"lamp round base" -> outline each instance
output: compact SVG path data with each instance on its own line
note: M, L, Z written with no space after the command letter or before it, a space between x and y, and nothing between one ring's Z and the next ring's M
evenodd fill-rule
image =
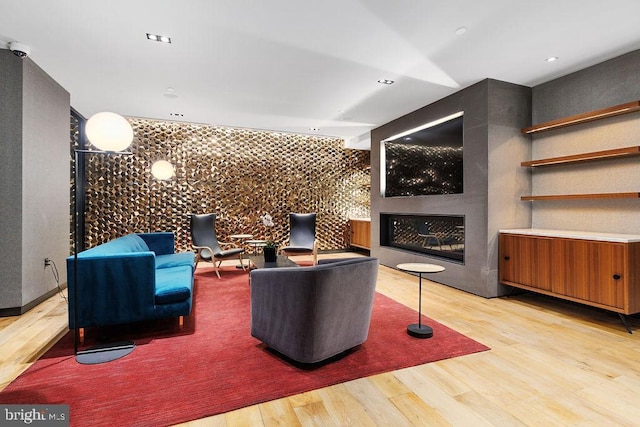
M99 345L83 351L79 351L76 355L76 361L81 364L97 364L109 362L123 357L131 353L135 347L135 343L128 341L121 341L123 342L112 343Z
M432 328L426 325L410 324L407 328L407 334L416 338L422 338L420 339L430 338L433 336L433 332Z

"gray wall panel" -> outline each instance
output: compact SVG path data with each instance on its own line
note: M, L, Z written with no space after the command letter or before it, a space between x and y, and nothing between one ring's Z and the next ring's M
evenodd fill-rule
M0 242L0 269L2 276L0 283L0 309L5 308L20 306L22 299L21 277L22 229L21 214L22 204L22 78L23 62L9 50L0 49L0 174L0 234L2 238Z
M23 168L22 263L23 286L22 305L26 305L56 287L51 270L44 268L44 258L49 258L55 262L62 281L66 276L66 266L65 259L69 254L69 182L70 170L69 137L70 121L69 117L70 107L69 94L30 59L25 60L23 100L24 109L23 126Z
M0 128L2 164L0 168L0 213L1 217L0 270L2 274L0 285L0 309L19 313L28 305L49 293L57 286L50 268L44 269L44 258L48 257L56 263L60 277L66 277L65 257L69 254L69 94L47 75L30 58L20 59L7 50L0 50Z
M499 295L502 291L497 282L497 228L501 227L505 217L521 226L527 226L531 220L527 204L513 203L521 194L522 189L528 189L528 176L518 169L520 161L528 159L529 151L528 138L520 136L520 128L530 124L530 89L494 80L485 80L376 129L372 133L371 163L372 167L372 254L378 257L383 265L394 267L400 262L428 262L445 265L446 271L430 277L430 279L482 296L491 297ZM456 195L441 195L399 198L384 198L380 196L380 141L396 133L445 116L464 110L464 193ZM465 263L461 264L425 255L380 246L379 213L412 213L465 215ZM500 161L495 172L490 168L489 156ZM492 201L494 196L493 189L498 189L496 200ZM504 209L505 200L510 203L509 209ZM505 188L504 181L510 183Z
M636 100L640 100L640 49L602 63L537 86L533 88L533 110L532 114L533 124L543 122Z

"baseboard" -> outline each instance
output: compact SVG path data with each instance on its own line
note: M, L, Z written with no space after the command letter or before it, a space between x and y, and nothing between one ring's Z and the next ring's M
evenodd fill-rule
M318 254L332 254L338 253L359 252L369 252L369 251L362 249L354 247L349 247L345 248L337 249L322 250L318 250Z
M46 293L25 305L21 307L0 308L0 317L4 317L17 316L21 315L27 312L41 303L55 295L59 292L58 288L54 288ZM67 288L63 284L62 289Z

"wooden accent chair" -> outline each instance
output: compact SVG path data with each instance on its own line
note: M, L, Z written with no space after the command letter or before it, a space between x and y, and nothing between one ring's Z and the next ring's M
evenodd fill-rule
M232 244L218 241L215 230L216 213L208 214L192 214L190 218L190 226L193 248L196 249L196 268L199 260L209 261L213 264L216 275L220 278L219 267L222 261L227 259L238 258L243 269L246 270L242 255L245 251L243 248L233 247L223 250L220 245L228 246Z

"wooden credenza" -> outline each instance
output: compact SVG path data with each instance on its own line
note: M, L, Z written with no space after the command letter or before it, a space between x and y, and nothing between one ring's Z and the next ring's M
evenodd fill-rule
M350 219L350 244L351 246L369 250L371 249L371 232L370 219L366 218Z
M640 235L634 235L534 229L516 229L514 230L500 230L499 241L499 281L504 284L593 306L626 315L640 313Z

